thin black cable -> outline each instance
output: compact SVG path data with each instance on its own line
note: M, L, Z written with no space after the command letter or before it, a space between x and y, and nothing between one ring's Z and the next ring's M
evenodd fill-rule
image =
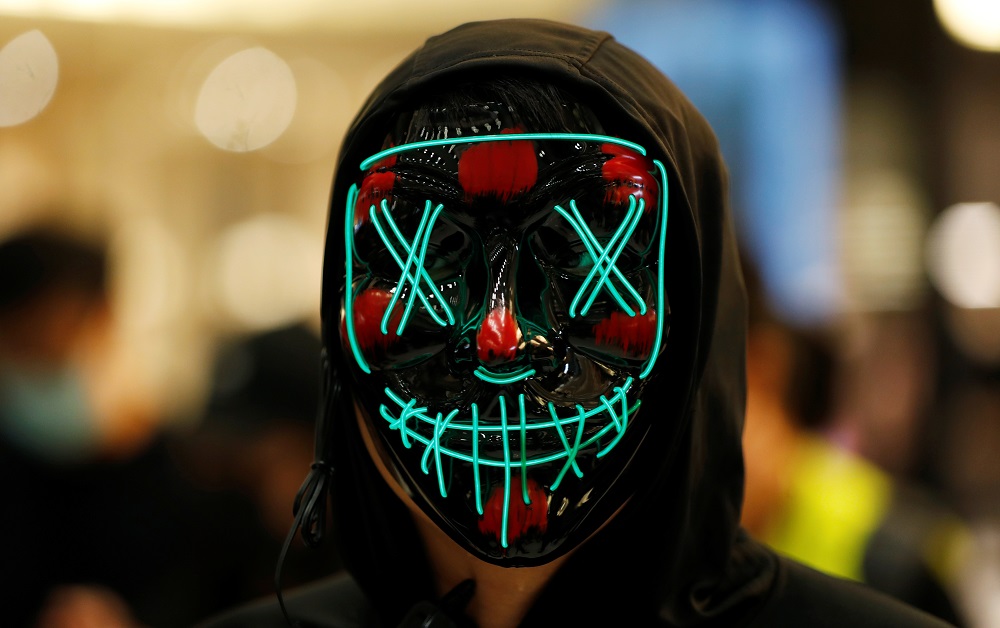
M329 481L332 477L332 469L323 461L313 462L310 471L296 497L293 508L295 515L292 525L285 539L277 561L274 584L281 611L290 626L297 627L297 623L292 620L285 606L282 592L281 577L283 564L292 541L297 531L301 530L303 540L307 547L314 548L321 544L325 530L326 502ZM300 507L305 496L305 507Z
M321 375L322 401L316 427L314 461L307 476L297 494L293 504L294 520L282 546L275 570L274 585L280 608L288 624L294 628L300 626L290 617L284 602L281 583L282 568L291 544L297 532L301 532L301 537L306 547L315 548L322 544L326 529L327 499L335 468L328 461L329 442L327 432L334 413L338 406L342 387L334 377L324 348L321 354Z

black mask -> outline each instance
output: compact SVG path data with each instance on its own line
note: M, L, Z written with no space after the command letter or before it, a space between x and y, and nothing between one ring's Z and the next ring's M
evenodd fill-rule
M646 156L643 147L625 140L566 128L545 132L525 127L513 107L488 101L467 109L435 114L446 121L391 140L390 147L359 164L358 181L346 198L346 291L341 311L341 339L355 378L354 396L364 421L377 439L383 462L424 512L466 550L491 563L513 566L545 564L592 535L631 495L635 487L617 484L654 420L667 420L641 408L642 391L655 379L654 365L665 344L668 309L663 283L667 217L666 176L662 164Z

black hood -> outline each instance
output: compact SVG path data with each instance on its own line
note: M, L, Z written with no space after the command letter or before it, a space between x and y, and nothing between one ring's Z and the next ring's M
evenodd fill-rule
M601 120L616 120L620 136L640 143L667 166L671 200L667 247L667 289L671 305L671 330L657 384L643 395L644 413L657 423L643 444L642 482L622 512L569 559L525 621L530 623L552 617L591 624L607 619L621 626L652 623L733 625L734 614L742 615L772 586L773 560L742 536L738 525L743 486L741 439L745 394L745 299L727 198L727 176L714 133L684 95L652 65L605 33L539 20L507 20L466 24L430 40L393 70L365 103L345 138L334 183L326 248L323 300L324 341L330 360L328 390L339 376L346 390L350 387L338 329L344 269L343 210L349 186L357 179L360 160L378 151L394 118L430 93L460 80L515 73L556 85L589 104ZM387 623L394 622L418 599L432 595L427 563L408 512L389 490L366 453L348 394L329 401L319 438L336 473L333 494L335 523L347 566Z

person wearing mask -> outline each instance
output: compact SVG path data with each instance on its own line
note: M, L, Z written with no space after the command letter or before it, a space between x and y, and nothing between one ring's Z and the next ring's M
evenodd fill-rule
M467 24L430 39L388 75L364 104L345 138L334 179L323 282L323 405L316 435L316 461L295 505L306 542L321 540L329 496L346 572L294 592L213 618L205 626L281 626L350 626L502 626L529 625L704 626L934 626L937 620L855 583L830 578L773 553L739 528L743 481L741 441L745 388L746 304L727 201L726 171L711 128L678 89L653 66L606 34L548 21L508 20Z

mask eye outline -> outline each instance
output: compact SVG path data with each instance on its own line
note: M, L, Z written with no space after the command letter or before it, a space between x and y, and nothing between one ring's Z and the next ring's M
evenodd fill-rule
M427 147L495 141L534 140L590 141L607 142L632 149L644 156L648 153L641 145L619 138L603 135L584 133L512 133L503 135L461 137L446 139L425 140L396 146L381 151L362 161L358 167L364 171L381 160L405 151ZM657 280L657 328L653 348L649 359L639 375L639 379L645 379L651 372L658 358L666 326L665 285L665 248L669 205L667 172L663 163L657 159L652 160L659 174L662 192L659 203L660 223ZM361 353L354 333L353 318L353 226L355 206L358 196L358 185L354 184L348 189L345 216L345 246L346 258L344 319L350 346L359 367L365 374L371 374L371 370ZM384 334L387 327L387 319L383 318L382 329ZM635 200L634 194L630 199L630 211ZM608 280L604 278L598 282L598 287ZM425 206L425 211L432 203L428 200ZM605 272L612 273L613 265ZM591 271L596 273L597 263ZM596 290L590 300L596 297ZM412 307L413 300L407 304ZM413 253L410 246L410 257Z
M388 335L388 325L393 310L408 281L412 286L412 292L424 305L428 313L438 325L445 327L455 325L455 317L446 300L428 273L424 265L429 240L435 221L443 209L443 203L434 207L431 200L426 200L422 217L412 242L408 242L393 219L386 199L382 199L380 209L397 243L407 256L405 263L392 243L391 239L378 218L378 212L374 203L369 209L369 216L382 241L402 272L391 300L384 313L381 323L381 333ZM415 299L409 297L396 331L396 335L401 335L411 314ZM419 288L422 282L430 292L431 297L439 303L448 321L441 318L429 302L426 294ZM418 269L415 273L410 271L411 267Z
M569 200L570 211L557 204L552 209L564 217L578 235L591 257L593 264L591 269L579 288L570 305L569 316L575 319L577 306L594 278L595 274L600 273L600 277L592 289L589 297L580 312L580 316L586 316L603 286L631 318L637 314L625 301L618 289L608 280L612 272L639 307L639 315L645 315L647 307L646 303L616 265L617 260L638 224L644 210L645 200L640 198L636 203L636 195L631 195L629 203L629 208L621 224L604 247L600 243L583 219L574 200Z

